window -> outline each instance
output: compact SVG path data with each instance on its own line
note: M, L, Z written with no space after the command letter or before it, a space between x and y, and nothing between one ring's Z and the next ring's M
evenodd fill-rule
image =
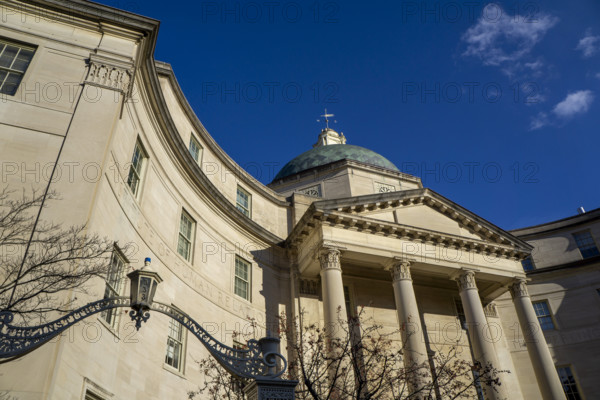
M557 371L566 396L567 400L581 400L582 398L576 382L575 377L570 366L561 366L557 367Z
M85 396L84 400L103 400L102 397L99 396L88 390L86 390Z
M593 238L589 232L581 232L573 234L574 238L583 258L588 258L600 255L600 253L595 243Z
M142 169L144 161L147 157L139 140L139 139L136 142L133 154L130 168L127 183L134 195L138 194L141 179L142 175Z
M110 298L122 295L125 281L125 267L126 263L123 257L119 254L118 250L115 249L112 255L108 272L107 271L106 284L104 298ZM117 317L118 315L118 309L114 309L110 310L107 310L102 313L102 317L112 328L116 328L118 323Z
M521 261L522 266L524 271L527 272L535 270L535 266L534 266L532 257L530 256L525 259Z
M236 205L237 209L241 211L245 215L248 217L251 217L251 195L245 190L238 186L237 191L237 196Z
M169 329L166 354L165 359L165 363L170 366L181 372L183 371L183 365L185 338L185 332L182 324L172 318L169 324Z
M537 317L541 327L543 331L550 330L555 330L555 325L547 301L540 301L536 302L533 302L533 306Z
M178 240L178 244L177 249L178 253L188 261L191 261L192 250L193 234L195 222L189 215L185 210L182 210L179 233Z
M466 319L466 315L461 300L457 298L455 298L455 306L460 325L462 329L467 329Z
M4 94L12 96L15 94L32 59L35 52L35 48L26 46L12 42L0 40L0 94Z
M239 296L247 300L250 300L250 290L251 264L245 260L239 257L236 257L235 262L235 272L234 293Z
M355 317L355 312L351 295L349 286L345 286L343 287L345 304L348 319Z
M189 145L189 151L192 156L197 163L201 163L202 153L203 148L202 147L192 134Z

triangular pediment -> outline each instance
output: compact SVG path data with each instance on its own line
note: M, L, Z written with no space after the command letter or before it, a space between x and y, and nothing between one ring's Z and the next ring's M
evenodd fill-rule
M429 189L417 189L411 190L338 199L318 201L313 204L307 213L318 214L321 219L346 223L360 227L375 234L398 234L441 243L457 243L461 246L476 246L503 252L510 250L520 253L531 251L531 246L500 228Z

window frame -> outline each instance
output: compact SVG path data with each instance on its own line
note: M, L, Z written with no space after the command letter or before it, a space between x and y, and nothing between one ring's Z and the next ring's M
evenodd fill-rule
M133 195L136 199L140 197L142 183L144 176L145 166L149 157L145 149L139 136L138 137L135 143L129 170L126 183ZM139 162L139 166L135 167L136 153L139 148L140 153ZM135 187L136 188L132 187L132 172L137 180Z
M167 333L167 345L165 351L165 355L164 364L167 369L175 371L181 374L185 374L185 365L187 345L187 331L183 324L173 318L170 318ZM179 361L177 366L172 365L169 361L169 357L170 343L171 340L179 345L178 356L178 361ZM173 333L173 328L174 324L177 324L179 328L180 338L174 337L170 335ZM174 363L176 359L175 353L173 353L172 358Z
M593 257L600 256L600 250L590 230L586 230L578 232L573 232L572 236L579 251L582 259L588 259ZM587 235L592 243L585 244L580 240L582 235ZM591 252L592 254L586 254L583 252ZM585 239L589 239L586 236Z
M561 365L557 365L556 368L557 373L567 400L584 400L585 398L581 389L577 375L572 364L565 364ZM571 373L570 377L574 383L568 385L571 389L574 385L575 390L576 388L576 393L571 393L573 396L569 396L566 389L564 383L563 385L562 377L560 373L560 369L568 369Z
M202 157L204 148L203 147L193 133L192 133L190 137L190 141L188 146L188 150L193 159L195 160L197 164L201 165L202 161ZM194 157L194 153L192 151L192 145L196 146L198 148L197 157Z
M253 217L252 216L252 194L248 191L243 188L239 185L237 186L236 195L236 208L243 214L249 218ZM238 198L240 194L240 193L247 196L248 207L244 207L239 201Z
M126 273L129 262L125 256L119 248L115 246L111 257L109 270L105 279L105 284L104 299L111 297L123 296L126 286ZM116 331L119 325L120 317L119 308L114 308L114 309L103 311L100 316L107 325L112 329ZM117 282L118 287L113 287L109 277L113 268L113 263L115 259L121 263L118 274L121 277L117 279Z
M177 253L188 262L192 263L193 258L195 237L196 225L196 221L183 207L182 209L179 221L180 222L178 231L177 242ZM189 220L191 225L189 229L189 237L186 237L182 230L184 218ZM180 249L180 244L183 239L189 245L187 255L181 254Z
M11 65L7 67L0 66L0 71L5 71L6 75L0 83L0 96L9 96L14 97L17 93L35 57L38 47L39 46L4 37L0 37L0 45L5 45L0 52L0 58L8 46L11 46L19 48L17 52L12 60ZM12 68L22 50L32 51L31 57L22 71L17 69ZM19 76L18 82L15 85L14 92L10 93L1 91L7 79L11 74Z
M541 329L544 332L550 331L554 331L558 329L553 313L548 300L544 299L545 300L532 301L532 305L534 309L535 314ZM542 315L538 315L538 308L536 308L536 304L544 304L546 308L548 314ZM547 318L552 324L552 329L544 329L544 324L539 318Z
M249 302L253 301L252 300L252 262L249 261L238 255L235 256L234 266L233 293L237 296ZM247 277L246 279L238 275L238 260L247 267L246 273ZM238 291L238 279L242 282L246 284L246 297L242 296Z

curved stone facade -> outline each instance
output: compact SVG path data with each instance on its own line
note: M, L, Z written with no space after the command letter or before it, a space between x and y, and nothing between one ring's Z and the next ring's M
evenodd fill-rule
M428 361L424 344L441 349L458 342L466 359L493 363L508 371L536 368L542 358L531 355L533 362L511 352L508 335L501 335L491 344L476 331L474 354L462 324L500 324L492 302L507 294L510 284L525 277L520 261L530 255L532 246L422 185L420 179L360 157L346 157L315 165L310 173L302 169L265 187L236 164L215 142L192 111L169 65L153 60L159 21L81 0L0 0L0 6L10 11L0 28L0 39L35 47L35 53L16 94L4 97L0 117L4 185L17 189L54 190L63 197L43 210L42 219L67 225L86 224L88 230L113 239L119 247L131 249L119 256L129 269L141 267L144 257L152 257L152 267L163 279L155 299L185 311L227 346L277 330L278 316L283 312L293 318L303 311L312 322L332 322L340 306L352 315L360 305L387 329L397 329L412 322L419 334L405 344L416 359ZM153 314L138 333L124 313L111 322L101 316L92 317L61 337L12 363L0 365L1 389L22 400L45 399L82 400L89 392L102 399L167 398L181 397L201 383L204 376L194 361L208 355L198 341L179 333L168 317ZM524 384L512 373L503 380L502 395L513 400L533 398L540 393ZM79 305L103 297L107 283L95 278L87 295L76 299ZM35 95L36 91L55 84L66 89L58 99ZM558 382L558 376L540 368L538 382ZM532 310L527 302L508 305L522 312L527 323ZM460 294L455 280L464 283Z

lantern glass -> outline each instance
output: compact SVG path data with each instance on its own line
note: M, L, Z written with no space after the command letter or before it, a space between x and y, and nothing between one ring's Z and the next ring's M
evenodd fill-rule
M162 280L158 274L146 268L145 268L131 272L128 276L130 279L130 298L132 307L137 308L142 308L147 309L151 307L156 290L158 285Z

